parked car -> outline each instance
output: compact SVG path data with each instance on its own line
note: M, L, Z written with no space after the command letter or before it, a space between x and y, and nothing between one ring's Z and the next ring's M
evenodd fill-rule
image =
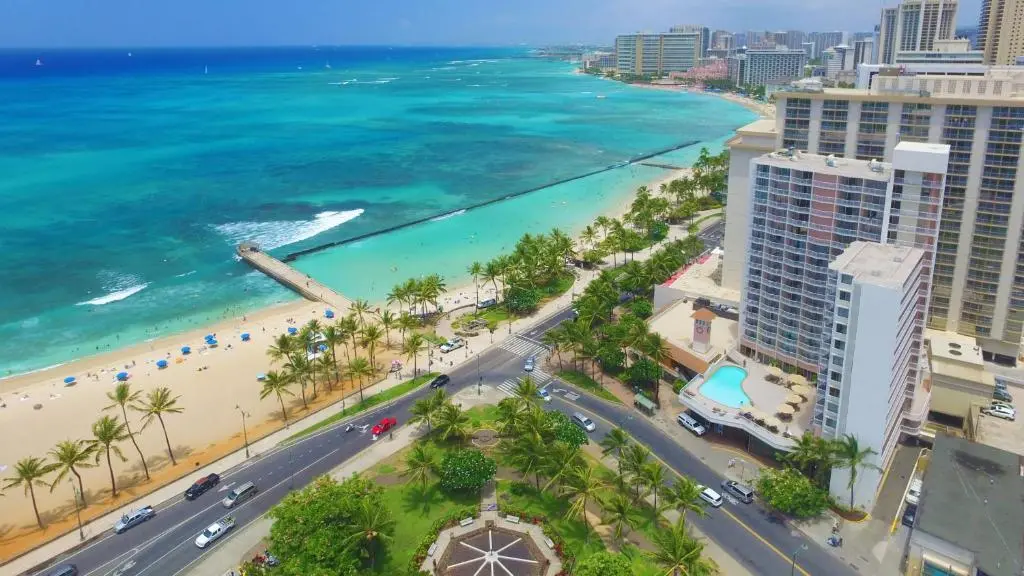
M981 413L998 418L1011 421L1015 421L1015 410L1010 409L1000 406L985 408L981 410Z
M1009 402L1013 402L1013 397L1004 389L996 388L993 393L993 398L1000 401Z
M195 540L195 545L200 548L204 548L221 537L234 527L235 523L235 519L229 516L215 522L206 528Z
M150 506L145 506L123 515L119 521L114 525L114 533L119 534L146 521L155 516L155 510Z
M433 379L430 384L430 388L435 389L440 388L444 386L450 382L450 377L445 374L441 374Z
M723 502L723 498L719 493L708 487L701 487L702 489L699 497L713 507L720 507Z
M906 507L902 516L901 523L905 526L913 528L914 523L916 518L916 514L918 506L915 504L908 504Z
M492 307L496 305L497 303L496 299L493 298L480 301L477 306L478 309L484 309Z
M680 425L689 430L697 436L703 436L706 432L706 428L690 415L684 412L679 414L677 417L677 421Z
M531 356L526 359L524 366L524 371L528 372L532 372L534 370L536 361L535 357Z
M920 497L923 485L922 480L918 479L913 479L911 482L905 499L908 504L916 506L919 502Z
M458 337L453 337L455 338L450 339L444 344L440 346L440 351L443 353L447 353L455 350L465 346L466 342L462 338Z
M1004 407L1010 410L1014 410L1015 412L1015 407L1009 403L996 400L992 400L990 406L993 407L1000 407L998 406Z
M721 484L723 491L729 493L745 504L749 504L753 502L754 491L748 486L732 480L723 480Z
M197 498L201 495L215 486L219 483L220 479L219 475L215 473L212 473L195 481L186 491L184 494L185 499L189 500L193 500Z

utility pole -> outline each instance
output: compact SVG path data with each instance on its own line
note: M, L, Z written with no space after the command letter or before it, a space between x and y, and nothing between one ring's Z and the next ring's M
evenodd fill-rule
M802 545L793 551L791 558L792 562L791 563L791 576L795 576L796 567L796 563L797 557L799 552L807 550L808 548L806 544L802 544Z
M476 364L478 379L478 396L482 394L482 375L480 369L480 357L479 352L476 356Z
M248 414L236 404L236 409L240 412L242 419L243 434L245 447L245 453L247 460L250 456L249 444L247 438L246 417L251 415Z

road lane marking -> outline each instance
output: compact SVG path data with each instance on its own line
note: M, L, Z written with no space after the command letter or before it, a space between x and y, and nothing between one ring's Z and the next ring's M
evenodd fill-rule
M140 576L183 545L194 542L196 535L192 535L187 539L183 541L171 548L165 553L153 561L136 573L136 576ZM233 514L237 514L237 511L253 503L277 487L283 484L286 480L283 480L265 489L258 492L257 496L242 504L233 509ZM336 448L302 468L292 474L300 474L304 471L336 453L341 449ZM182 571L204 555L210 548L204 548L198 557L183 568ZM246 526L237 526L232 531L240 530Z
M765 545L787 563L792 563L797 571L803 576L813 576L798 564L792 562L792 558L767 540L732 513L725 509L720 509L727 517L731 519ZM690 478L682 473L651 450L649 454L678 476ZM617 427L614 423L595 413L591 410L586 410L595 418L611 426L609 429ZM630 437L635 442L642 445L635 437L627 431ZM679 444L670 436L666 435L667 438L674 443ZM686 449L680 445L680 449Z

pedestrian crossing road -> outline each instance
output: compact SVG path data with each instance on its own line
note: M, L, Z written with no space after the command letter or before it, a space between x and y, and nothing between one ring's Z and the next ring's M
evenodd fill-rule
M501 344L500 348L516 355L524 358L537 355L547 351L547 347L540 343L521 336L517 336L508 340Z

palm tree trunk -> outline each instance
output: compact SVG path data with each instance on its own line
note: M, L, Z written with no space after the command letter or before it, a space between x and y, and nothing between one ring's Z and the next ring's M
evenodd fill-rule
M112 464L110 456L110 448L111 447L107 446L106 451L106 457L112 488L112 497L116 498L117 494L115 478L112 467Z
M476 278L474 278L474 282L476 293L476 304L478 308L479 306L479 286L478 282Z
M84 488L81 476L73 467L71 470L76 477L78 481L79 487L79 493L81 498L82 506L85 507L87 506L84 493Z
M362 380L362 376L360 376L358 380L360 399L361 404L364 400L363 391Z
M312 387L312 399L316 399L317 395L316 390L316 384L315 380L316 372L315 363L311 362L310 364L311 370L311 377L310 379Z
M283 399L279 394L278 396L282 411L282 416L287 426L288 422L288 421L286 409L284 404Z
M147 480L149 480L150 476L145 458L136 440L132 431L131 431L125 407L123 404L121 405L126 425L126 429L131 440L139 455L144 468L144 472ZM84 492L83 497L84 499Z
M156 414L161 425L163 433L165 437L165 442L168 450L169 456L172 462L172 466L176 466L176 461L173 455L173 451L172 451L165 425L160 414Z
M44 527L39 514L36 499L34 493L34 488L31 481L27 484L29 489L30 494L37 523L40 529L43 529Z
M301 394L302 402L303 400L304 409L308 410L308 406L305 391L306 393L306 386L304 382L303 381L300 385Z

